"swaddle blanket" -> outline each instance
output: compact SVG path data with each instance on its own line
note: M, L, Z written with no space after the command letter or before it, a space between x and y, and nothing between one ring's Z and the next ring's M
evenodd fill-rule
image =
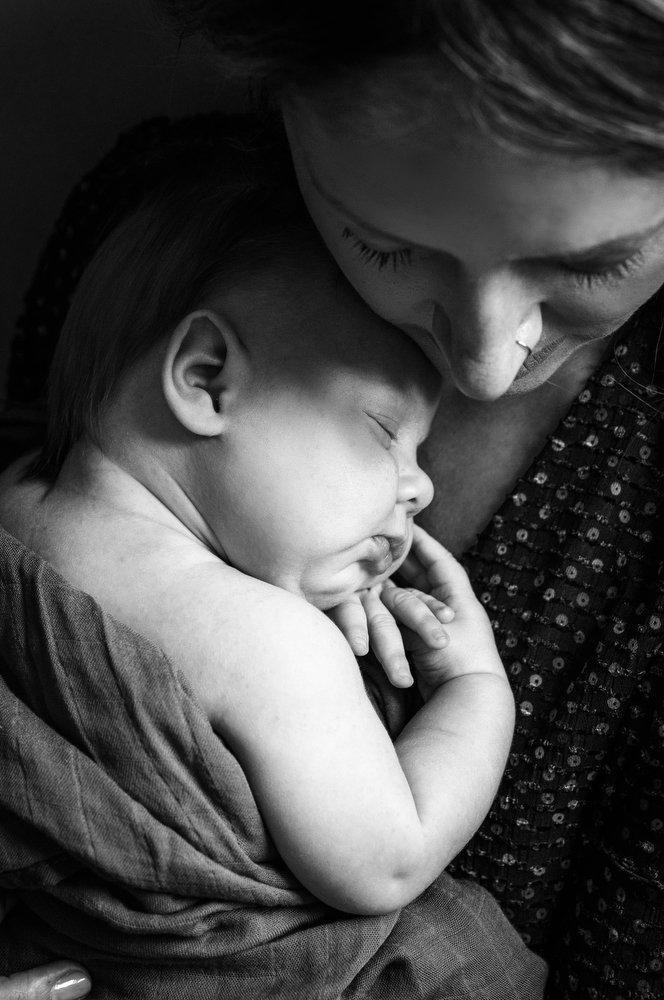
M542 996L544 965L523 946L488 893L443 875L422 897L399 913L376 917L351 917L319 903L297 881L277 855L242 770L230 750L215 733L184 682L155 646L108 615L87 595L68 586L48 564L0 529L0 884L15 893L16 905L0 928L0 973L5 974L61 956L83 962L92 972L95 998L230 1000L369 998L529 998Z

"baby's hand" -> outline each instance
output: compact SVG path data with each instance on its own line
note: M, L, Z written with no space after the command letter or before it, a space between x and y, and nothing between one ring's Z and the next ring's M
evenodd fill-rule
M448 624L454 619L454 612L450 606L434 597L413 588L403 588L396 585L390 579L363 592L359 596L364 613L370 646L392 684L398 687L412 686L413 679L405 649L418 648L436 655L449 644L449 634L443 626Z
M446 549L416 524L413 530L413 544L399 572L415 586L403 588L389 580L356 594L329 613L343 633L357 656L366 655L370 646L391 682L398 687L409 687L413 682L407 650L423 697L428 698L434 689L454 677L469 673L488 672L504 674L488 617L474 593L464 569Z
M420 527L415 525L411 549L401 568L402 574L410 581L430 594L430 599L440 602L453 613L446 630L450 641L435 648L420 635L411 631L404 632L405 647L409 652L422 695L426 698L443 683L464 674L495 673L504 676L504 669L496 648L495 641L488 617L474 593L466 572L452 555ZM391 594L389 590L381 597L387 606L391 607Z
M355 594L327 613L341 630L356 656L366 655L370 648L383 667L390 682L398 687L412 686L413 680L405 650L404 635L408 635L408 641L431 651L441 650L450 639L443 626L455 618L452 609L437 598L414 588L402 588L388 580Z

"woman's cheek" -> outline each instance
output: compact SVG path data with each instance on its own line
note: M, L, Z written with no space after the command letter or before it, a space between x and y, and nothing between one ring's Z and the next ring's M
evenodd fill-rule
M398 327L416 325L431 329L434 298L433 294L424 291L416 273L403 269L395 271L388 265L381 269L364 263L352 254L344 247L337 247L333 254L345 276L368 306L381 318Z

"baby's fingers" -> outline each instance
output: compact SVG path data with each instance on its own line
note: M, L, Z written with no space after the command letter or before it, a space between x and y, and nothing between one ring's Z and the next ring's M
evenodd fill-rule
M383 668L390 682L397 687L407 687L413 684L413 680L404 647L403 639L398 624L381 599L381 591L390 586L389 581L381 585L362 592L362 600L368 624L371 649Z
M472 589L465 570L453 555L419 526L414 525L412 546L408 557L414 565L425 567L428 585L424 588L428 592L435 590L438 597L446 601L457 597L464 598L472 595Z
M407 629L416 636L429 648L440 649L447 645L449 637L443 625L452 621L455 617L454 612L450 607L431 596L410 588L393 587L383 589L381 596L382 601L402 627Z
M357 594L328 611L328 615L337 626L345 637L355 656L365 656L369 650L369 635L366 612L359 595Z
M411 549L398 570L398 577L403 579L411 587L421 591L427 592L430 588L430 584L427 570L423 567L412 548Z

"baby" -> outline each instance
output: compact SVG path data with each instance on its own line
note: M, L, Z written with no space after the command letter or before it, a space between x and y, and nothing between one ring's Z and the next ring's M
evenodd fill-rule
M98 997L407 997L536 998L542 994L546 967L526 950L488 893L440 874L478 828L496 792L511 740L514 704L488 621L461 567L412 521L432 498L432 486L416 459L438 401L439 378L414 343L368 311L329 260L298 204L250 177L250 156L221 143L219 162L182 168L111 234L84 275L61 338L52 376L48 441L24 482L6 479L0 503L2 588L5 656L1 755L6 775L0 805L25 834L19 851L12 826L0 833L4 886L22 890L2 934L1 974L64 954L89 965ZM403 625L421 702L408 722L389 733L371 701L350 645L326 613L359 596L379 633L380 616L391 612ZM399 589L388 579L405 561L427 593ZM45 617L20 627L23 611L37 592Z

